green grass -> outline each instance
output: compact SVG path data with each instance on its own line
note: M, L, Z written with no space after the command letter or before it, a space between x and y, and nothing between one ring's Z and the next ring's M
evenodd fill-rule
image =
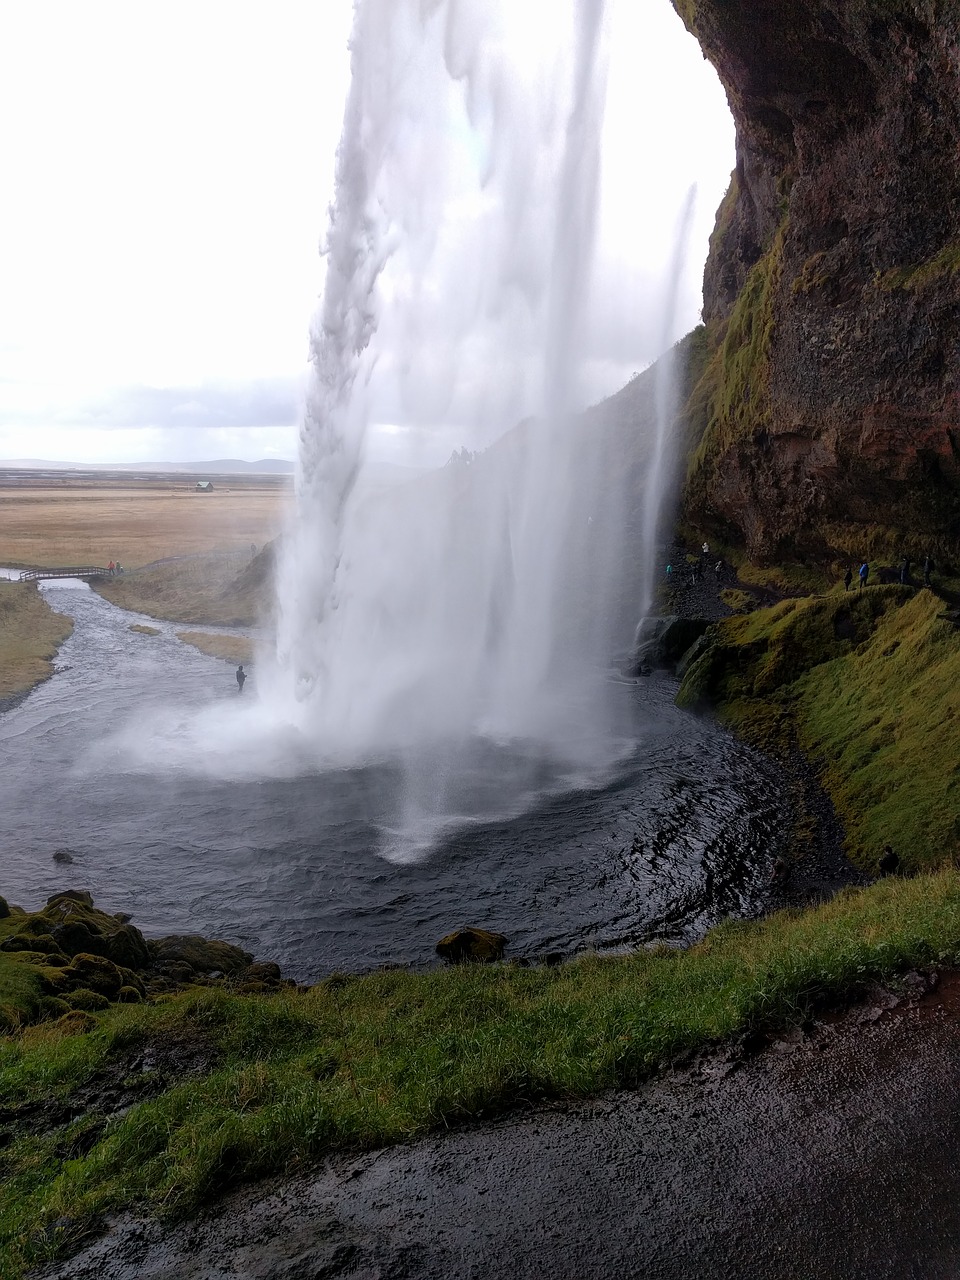
M0 1152L0 1273L9 1277L82 1232L103 1211L144 1201L163 1214L188 1211L239 1180L299 1168L332 1150L375 1147L542 1099L584 1097L617 1085L633 1085L676 1057L747 1030L775 1028L895 971L960 956L960 876L949 868L923 878L884 881L802 914L785 912L759 922L722 925L691 951L646 953L613 959L590 956L559 968L471 967L425 973L391 971L323 983L309 991L247 998L215 990L184 994L154 1005L119 1006L90 1019L92 1031L65 1035L58 1023L41 1024L0 1042L0 1105L70 1098L99 1072L116 1071L148 1041L205 1042L217 1051L214 1068L198 1078L182 1078L162 1095L111 1119L87 1154L64 1160L64 1141L92 1123L89 1116L50 1136L22 1136Z
M960 631L942 618L943 602L930 591L885 585L847 594L837 590L825 597L783 601L772 608L723 621L713 630L713 646L690 668L679 696L685 706L714 702L721 718L767 749L795 740L820 767L823 781L845 826L847 854L862 867L873 869L885 843L892 844L908 869L928 868L960 853Z

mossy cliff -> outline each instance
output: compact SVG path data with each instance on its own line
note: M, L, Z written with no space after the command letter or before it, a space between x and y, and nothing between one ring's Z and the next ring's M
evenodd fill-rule
M911 552L951 561L960 555L960 167L955 163L960 137L960 0L793 0L674 0L674 5L721 76L737 127L736 168L712 238L704 283L705 348L700 381L688 405L696 446L691 456L685 498L687 522L744 547L756 559Z

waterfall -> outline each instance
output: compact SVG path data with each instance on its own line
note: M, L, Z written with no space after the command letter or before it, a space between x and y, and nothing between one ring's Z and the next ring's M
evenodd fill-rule
M401 758L419 811L439 807L459 753L518 745L570 781L587 765L609 764L623 748L608 691L614 650L629 647L644 563L653 551L637 544L641 495L630 430L601 409L584 414L579 375L595 242L607 51L605 0L558 0L551 23L524 30L523 7L492 0L358 0L351 43L352 70L326 241L327 281L311 336L311 379L301 426L296 516L278 572L278 639L275 669L258 680L262 698L327 761ZM400 405L413 424L458 424L492 442L475 456L460 453L447 467L383 494L364 484L368 442L385 404ZM645 502L665 471L661 458L651 475Z

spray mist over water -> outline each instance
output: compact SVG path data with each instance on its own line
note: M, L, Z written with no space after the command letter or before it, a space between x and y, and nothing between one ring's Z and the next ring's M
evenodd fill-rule
M530 796L597 782L633 745L609 677L614 653L629 646L657 522L654 507L665 468L660 445L642 495L647 547L636 545L638 486L624 456L625 434L580 415L578 375L595 237L606 68L604 0L558 4L555 28L525 33L514 8L484 0L359 0L351 44L352 71L327 236L327 283L311 337L312 377L301 430L296 519L278 574L279 620L276 665L257 680L279 728L294 729L325 766L392 760L405 772L407 803L397 827L428 844L440 826L522 806ZM493 436L525 419L483 453L374 499L360 485L375 387L390 380L424 421L460 422ZM472 167L471 219L451 217L444 196Z

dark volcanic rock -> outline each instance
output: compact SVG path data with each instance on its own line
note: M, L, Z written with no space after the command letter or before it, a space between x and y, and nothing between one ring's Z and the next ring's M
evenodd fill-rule
M960 0L792 0L672 0L721 76L737 126L737 161L730 191L719 212L703 285L708 346L704 377L688 408L702 441L685 493L687 514L693 523L744 543L758 560L784 554L931 553L948 561L960 554L960 170L956 162L960 133Z

